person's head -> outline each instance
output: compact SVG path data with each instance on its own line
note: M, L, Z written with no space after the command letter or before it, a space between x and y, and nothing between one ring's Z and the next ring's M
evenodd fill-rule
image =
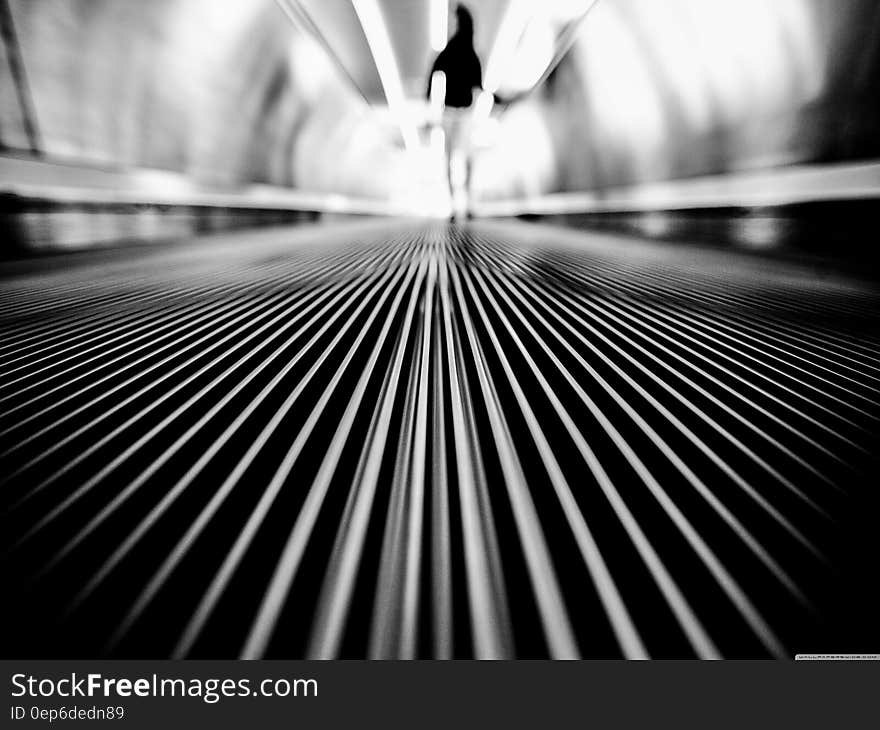
M473 36L473 19L469 10L462 4L458 4L456 8L457 26L457 35L469 37Z

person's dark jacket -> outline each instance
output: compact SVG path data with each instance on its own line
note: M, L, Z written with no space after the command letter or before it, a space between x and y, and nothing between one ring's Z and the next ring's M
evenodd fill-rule
M465 108L470 106L473 102L473 88L482 89L482 70L480 61L473 47L472 36L458 31L450 40L446 47L438 56L431 69L431 77L437 71L445 72L446 79L446 96L445 103L447 107ZM428 96L430 96L430 76L428 86Z

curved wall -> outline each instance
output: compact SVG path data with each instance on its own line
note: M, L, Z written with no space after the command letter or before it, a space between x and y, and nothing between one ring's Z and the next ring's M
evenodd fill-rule
M224 2L202 0L13 0L10 4L21 47L43 150L50 157L118 165L151 167L184 172L205 183L262 182L295 185L293 160L296 138L321 99L321 108L348 109L357 102L311 41L299 36L273 1ZM9 147L27 147L20 108L12 94L8 65L2 64L3 111L0 123L3 143Z
M503 114L494 145L483 152L475 167L475 186L482 197L497 198L563 190L584 190L797 162L866 158L880 155L880 142L874 132L880 122L880 3L864 0L601 0L588 17L574 49L536 94ZM298 32L273 0L8 0L18 33L43 149L50 158L179 171L204 184L272 183L314 190L392 198L437 195L441 169L402 152L394 125L367 105L314 42ZM28 143L5 56L0 63L0 141L9 148L25 148Z

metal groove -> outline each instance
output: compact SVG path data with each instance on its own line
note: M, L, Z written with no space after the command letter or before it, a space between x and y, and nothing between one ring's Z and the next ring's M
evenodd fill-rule
M131 253L127 260L90 260L37 274L7 274L0 282L0 528L4 584L17 596L18 632L3 637L11 647L74 656L103 651L109 655L410 658L784 656L865 634L874 611L861 580L872 563L862 531L874 513L880 409L880 294L874 285L831 276L815 281L808 270L733 253L647 244L524 224L477 223L462 227L407 221L314 229L291 246L283 232L262 235L250 244Z

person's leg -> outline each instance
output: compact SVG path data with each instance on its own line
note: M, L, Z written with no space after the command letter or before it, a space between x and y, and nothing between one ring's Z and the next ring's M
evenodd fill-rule
M470 151L464 152L464 172L465 176L464 183L464 211L467 218L473 218L471 206L472 196L472 183L473 161L473 156Z
M447 146L446 155L446 167L447 181L451 202L454 198L455 189L454 180L454 165L453 152L451 148Z
M451 187L453 212L456 217L463 217L467 214L468 204L468 159L464 150L459 147L454 148L450 157L449 172Z
M454 174L455 132L454 120L447 113L443 116L441 125L439 127L441 134L441 142L439 143L445 162L445 175L449 198L450 222L454 220L454 203L455 197Z

